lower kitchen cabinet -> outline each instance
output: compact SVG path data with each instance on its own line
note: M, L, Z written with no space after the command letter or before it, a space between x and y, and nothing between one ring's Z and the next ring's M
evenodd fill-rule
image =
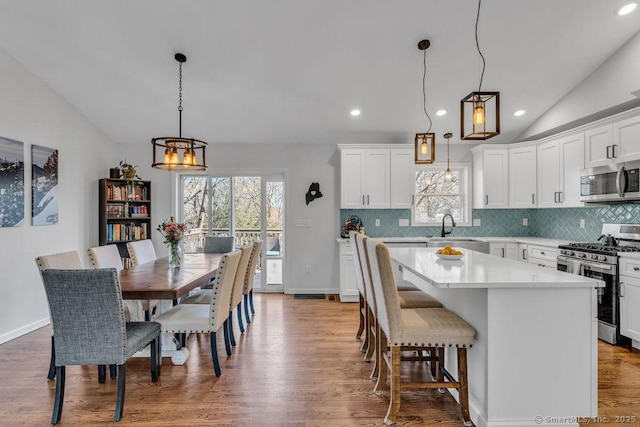
M509 259L519 260L519 255L518 251L519 247L519 244L510 242L502 243L497 242L490 244L490 254L496 256Z
M554 248L542 246L528 245L528 263L532 264L536 264L541 267L546 267L548 268L557 269L557 260L558 250L554 246Z
M357 286L357 280L353 254L350 242L339 243L339 259L340 281L340 302L357 302L359 299L359 294Z
M620 259L620 319L621 335L628 337L635 341L640 342L640 258L633 259L624 257Z

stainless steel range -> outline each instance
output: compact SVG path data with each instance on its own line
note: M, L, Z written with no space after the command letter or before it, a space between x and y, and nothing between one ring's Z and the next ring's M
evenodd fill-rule
M626 343L626 339L620 335L618 256L618 252L640 252L640 224L603 224L601 236L599 238L600 243L574 243L559 246L560 254L557 258L558 270L602 280L607 285L603 288L598 288L598 337L603 340L612 344L621 344Z

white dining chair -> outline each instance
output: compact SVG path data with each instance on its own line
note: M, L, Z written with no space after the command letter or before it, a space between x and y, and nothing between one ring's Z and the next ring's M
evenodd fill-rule
M156 253L151 240L148 239L138 241L128 242L126 246L131 259L134 266L140 264L153 261L157 259ZM154 307L155 309L159 302L158 300L142 300L142 305L145 315L145 320L149 321L153 313Z

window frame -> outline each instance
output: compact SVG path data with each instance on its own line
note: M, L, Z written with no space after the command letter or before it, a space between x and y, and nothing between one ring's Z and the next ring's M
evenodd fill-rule
M472 226L472 184L471 180L472 172L472 163L468 162L450 162L449 166L452 171L456 170L460 171L460 181L461 209L463 213L463 217L461 221L456 220L456 226ZM411 208L411 227L433 227L442 225L442 221L417 222L415 212L416 205L415 200L417 200L416 185L415 181L417 172L422 171L445 171L447 167L446 162L437 162L430 164L414 164L412 171L412 197L414 201Z

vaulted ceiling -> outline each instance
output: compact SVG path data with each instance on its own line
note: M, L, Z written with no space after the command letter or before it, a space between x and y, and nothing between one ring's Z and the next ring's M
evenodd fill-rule
M211 143L336 143L369 140L377 142L411 142L414 133L427 131L422 96L423 55L416 45L422 38L431 40L427 53L426 104L436 133L454 132L454 142L459 136L459 100L478 87L482 67L473 35L478 3L474 0L228 0L224 1L182 0L0 0L0 46L69 102L117 143L147 143L152 137L175 136L178 131L178 64L174 59L175 52L185 53L183 92L183 136L201 138ZM483 0L478 28L480 47L487 61L482 90L501 91L502 134L490 142L511 142L533 122L596 69L640 29L640 12L622 18L614 15L619 0ZM348 114L354 107L363 111L358 118ZM521 118L512 116L517 109L527 110ZM438 109L448 110L442 118L434 115Z

